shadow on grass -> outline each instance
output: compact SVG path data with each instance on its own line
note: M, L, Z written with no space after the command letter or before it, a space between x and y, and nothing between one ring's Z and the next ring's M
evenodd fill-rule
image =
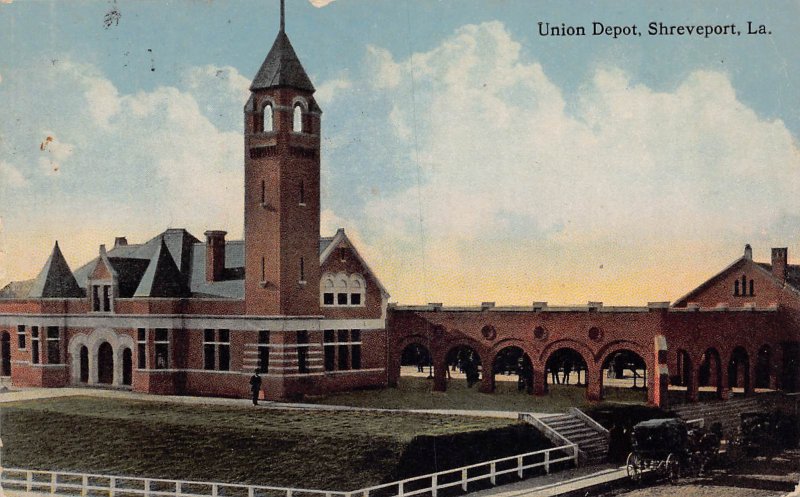
M432 379L417 377L401 377L397 388L390 388L349 392L306 398L305 402L318 404L387 409L429 409L476 410L526 412L562 412L571 407L585 408L599 404L585 400L585 387L573 385L550 385L548 394L541 396L536 396L518 391L515 382L497 381L495 393L480 393L478 385L468 388L464 380L451 379L445 392L432 392ZM646 402L646 391L623 388L604 388L605 403L642 404Z

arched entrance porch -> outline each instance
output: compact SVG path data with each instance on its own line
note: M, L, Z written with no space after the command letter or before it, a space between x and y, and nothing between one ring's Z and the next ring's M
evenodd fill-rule
M633 400L643 402L647 402L647 387L648 373L646 361L641 355L629 349L621 349L608 354L602 364L600 377L602 386L602 393L604 400L608 396L615 397L628 401ZM631 391L636 392L632 396Z
M73 384L84 384L119 387L132 386L133 378L132 362L133 338L126 334L121 334L109 329L97 329L88 335L80 334L73 336L70 341L68 348L70 359L71 380Z

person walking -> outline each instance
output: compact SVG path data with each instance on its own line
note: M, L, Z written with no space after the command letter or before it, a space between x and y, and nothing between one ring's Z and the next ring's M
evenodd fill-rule
M259 370L260 369L256 368L254 374L250 379L250 384L252 396L252 402L254 406L258 405L258 399L261 389L262 379L259 375Z

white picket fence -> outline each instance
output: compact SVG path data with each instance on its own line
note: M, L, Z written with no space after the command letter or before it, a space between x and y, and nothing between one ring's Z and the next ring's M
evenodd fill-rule
M578 447L574 444L561 446L494 460L347 492L279 487L128 477L66 472L57 472L9 468L0 468L0 483L7 496L23 495L39 495L95 497L317 497L406 497L425 494L436 497L439 490L457 487L466 493L470 483L485 481L496 485L497 477L508 474L515 474L522 479L526 470L541 468L549 474L551 465L562 462L572 461L576 466L578 461Z

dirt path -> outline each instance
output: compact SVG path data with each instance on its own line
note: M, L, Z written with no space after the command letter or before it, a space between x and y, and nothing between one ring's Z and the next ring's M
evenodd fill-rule
M618 489L600 495L608 497L783 497L793 491L800 480L800 449L785 452L769 461L762 457L740 463L735 466L716 469L702 477L681 479L675 484L657 484L647 487Z

